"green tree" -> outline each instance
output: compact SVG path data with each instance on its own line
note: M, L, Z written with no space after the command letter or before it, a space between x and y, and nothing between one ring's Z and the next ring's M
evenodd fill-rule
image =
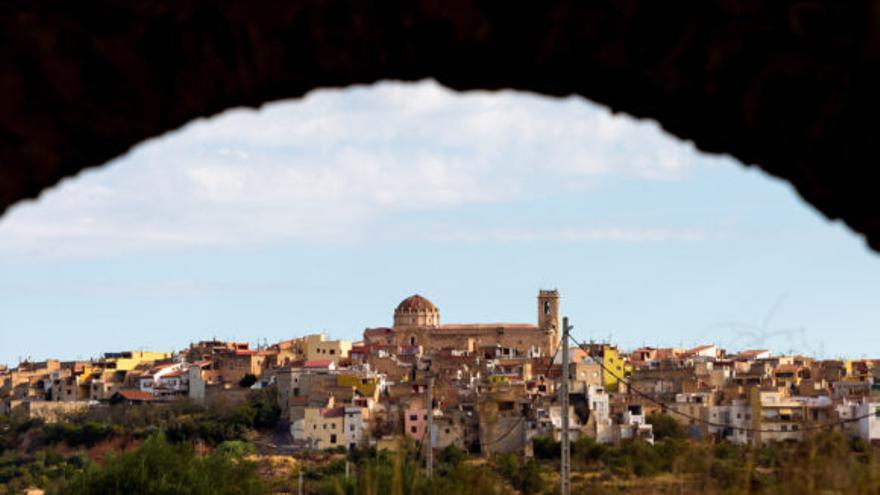
M684 439L688 436L681 424L673 418L667 414L654 412L648 415L646 419L648 423L652 425L655 440L662 440L668 438Z

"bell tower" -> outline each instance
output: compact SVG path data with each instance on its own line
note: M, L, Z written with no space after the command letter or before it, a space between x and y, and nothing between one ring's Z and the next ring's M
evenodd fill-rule
M558 290L540 290L538 296L538 326L547 333L547 339L544 352L551 357L559 343L560 321L559 303L560 297Z

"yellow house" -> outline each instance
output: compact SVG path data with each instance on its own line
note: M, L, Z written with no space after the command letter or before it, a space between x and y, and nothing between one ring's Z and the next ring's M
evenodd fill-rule
M109 353L105 353L103 361L106 369L113 369L119 371L130 371L143 364L148 364L157 361L169 359L173 356L169 353L140 351L125 351L127 352Z
M351 374L340 374L336 376L337 381L336 385L339 387L354 387L362 396L372 398L378 401L379 377L370 377L364 378Z
M631 372L632 368L626 364L617 347L610 344L591 343L586 346L586 350L589 356L596 360L601 360L603 368L603 379L605 390L612 392L617 391L618 387L619 378L625 378L628 371Z
M344 423L345 407L330 407L326 408L310 407L305 409L303 425L303 431L304 437L310 447L316 449L328 449L345 445L344 440Z

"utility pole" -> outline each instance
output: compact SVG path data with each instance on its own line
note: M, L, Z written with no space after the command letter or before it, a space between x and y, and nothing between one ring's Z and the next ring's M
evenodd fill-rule
M427 396L426 400L427 404L427 417L426 430L427 442L426 465L427 478L431 478L433 473L433 426L433 377L431 372L427 371L426 376L427 384L427 388L426 392Z
M302 466L300 466L298 480L298 495L304 495L304 480Z
M561 458L561 495L570 495L570 450L569 427L569 332L573 327L569 326L568 317L563 317L562 349L562 372L561 395L562 419Z

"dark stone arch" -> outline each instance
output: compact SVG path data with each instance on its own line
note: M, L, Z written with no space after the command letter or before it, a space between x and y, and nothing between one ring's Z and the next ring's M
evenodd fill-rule
M880 248L880 202L877 198L878 126L876 122L880 60L880 6L872 1L657 0L618 0L531 2L443 0L284 1L184 0L60 2L0 0L0 211L86 168L103 164L139 142L226 109L300 96L315 88L370 83L384 79L413 80L432 78L455 90L512 88L552 95L577 94L634 116L655 119L670 133L693 142L704 151L726 153L791 182L801 195L829 217L843 219L853 230L863 233L874 250Z

